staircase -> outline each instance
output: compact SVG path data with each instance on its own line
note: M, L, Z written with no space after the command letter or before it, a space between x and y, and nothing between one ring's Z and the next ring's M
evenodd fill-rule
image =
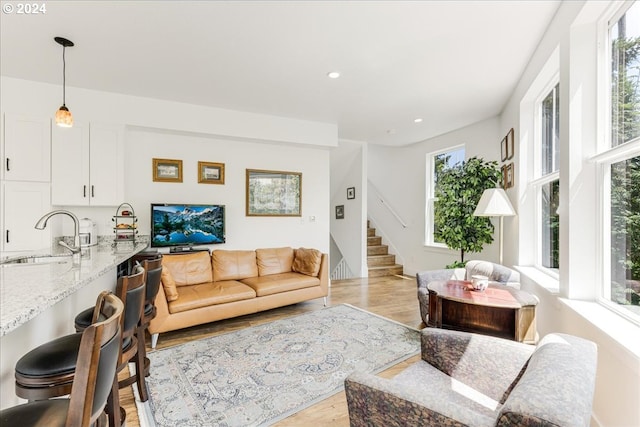
M403 274L403 266L399 264L396 264L395 255L388 253L388 246L382 244L382 238L375 235L375 228L370 227L369 221L367 221L367 253L368 277L377 277Z

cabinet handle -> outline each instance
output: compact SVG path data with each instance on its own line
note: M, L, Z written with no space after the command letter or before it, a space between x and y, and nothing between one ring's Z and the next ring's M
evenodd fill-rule
M10 171L10 160L7 156L6 161L6 171Z
M86 185L83 185L83 197L86 197L86 189L87 191Z
M10 242L9 235L9 230L6 230L6 243L9 243Z
M92 198L95 197L94 194L94 185L91 185L91 196Z

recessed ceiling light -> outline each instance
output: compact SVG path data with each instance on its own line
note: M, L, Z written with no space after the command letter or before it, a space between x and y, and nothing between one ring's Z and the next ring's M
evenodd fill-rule
M414 123L420 123L424 120L421 118L416 118L415 120L414 118Z
M340 73L336 71L331 72L327 73L327 76L332 79L336 79L340 77Z

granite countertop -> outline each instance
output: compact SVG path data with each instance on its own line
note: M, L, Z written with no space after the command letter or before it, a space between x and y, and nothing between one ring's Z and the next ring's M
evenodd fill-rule
M63 262L37 264L0 264L0 336L4 336L52 306L113 269L119 264L127 260L148 246L147 240L134 243L119 244L114 248L108 243L83 249L83 255L77 263L69 255L59 259ZM27 256L34 256L53 253L50 249L2 257L0 262ZM53 249L58 254L69 253L63 247Z

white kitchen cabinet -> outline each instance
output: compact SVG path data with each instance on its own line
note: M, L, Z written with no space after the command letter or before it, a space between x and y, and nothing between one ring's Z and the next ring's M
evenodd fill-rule
M117 206L122 203L124 194L124 160L123 153L124 147L123 126L92 123L75 122L73 128L60 128L54 127L52 131L52 165L51 176L52 190L52 205L77 206Z
M11 181L50 182L51 122L49 118L43 118L12 114L4 114L4 153L3 164L4 180Z
M51 210L50 201L50 183L18 182L7 181L3 182L3 223L2 252L33 250L41 249L51 246L51 235L50 228L39 230L35 229L35 225L42 216Z

